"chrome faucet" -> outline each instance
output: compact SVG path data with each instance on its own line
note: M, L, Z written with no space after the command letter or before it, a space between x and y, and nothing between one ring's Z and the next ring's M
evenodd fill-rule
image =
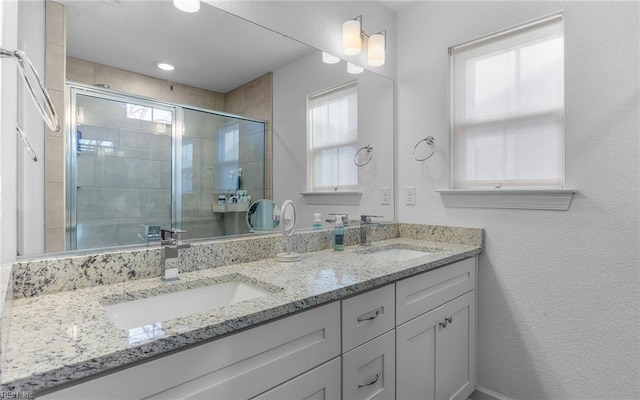
M365 246L372 246L370 235L368 234L369 228L368 230L368 225L375 224L371 220L371 218L383 218L382 216L366 215L360 215L360 245Z
M179 279L179 266L178 262L179 250L191 247L190 243L182 243L182 234L187 231L175 228L162 229L161 231L161 262L160 264L163 281L174 281Z

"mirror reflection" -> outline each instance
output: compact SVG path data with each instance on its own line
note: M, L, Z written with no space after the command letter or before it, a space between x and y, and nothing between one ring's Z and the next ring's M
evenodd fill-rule
M75 250L127 245L139 243L136 233L141 226L179 227L186 231L184 239L242 234L247 232L245 225L236 223L247 209L250 197L264 198L264 145L265 123L187 107L172 105L70 84L71 110L78 110L71 122L71 134L68 138L69 151L67 204L69 250ZM180 134L173 134L178 126Z
M249 227L250 231L272 231L278 227L280 223L280 213L275 202L267 199L262 199L251 204L246 214L246 220Z
M346 73L346 62L330 65L322 63L321 52L204 3L198 13L189 14L178 11L167 1L123 2L116 6L105 2L61 1L67 15L59 29L67 29L65 55L47 58L47 67L56 62L65 70L61 89L67 97L64 146L47 148L47 173L64 177L64 185L48 185L45 196L37 198L44 210L44 220L20 220L18 236L41 235L46 238L44 246L28 248L29 241L23 239L20 255L146 243L139 235L144 226L172 226L186 230L188 239L250 233L245 220L251 199L294 200L301 228L311 227L313 213L377 214L393 220L393 203L380 203L380 188L393 188L393 81L368 71L356 76ZM320 93L348 84L357 88L357 135L349 134L350 142L330 149L315 149L322 159L309 155L307 121L309 100ZM338 192L357 192L357 201L313 201L300 192L336 190L330 181L348 175L326 168L326 163L342 164L341 170L349 171L349 183ZM356 149L372 143L377 153L368 165L344 167L344 162L352 164ZM22 188L27 198L35 178L24 170ZM329 185L314 187L308 174L315 166L315 176L321 176ZM159 61L174 65L174 71L159 70ZM19 216L27 206L19 203Z

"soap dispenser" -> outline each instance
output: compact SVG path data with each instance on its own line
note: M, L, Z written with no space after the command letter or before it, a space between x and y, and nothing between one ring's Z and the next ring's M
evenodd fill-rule
M314 216L312 226L313 229L321 229L322 227L321 214L319 213L314 213L313 216Z
M344 250L344 228L343 223L341 218L336 218L335 226L333 232L333 245L334 251L340 251Z

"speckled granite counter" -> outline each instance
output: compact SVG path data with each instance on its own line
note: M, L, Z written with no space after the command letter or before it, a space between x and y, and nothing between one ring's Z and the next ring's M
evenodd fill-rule
M292 263L281 263L268 259L183 273L179 285L185 288L228 279L230 274L266 287L271 293L261 297L188 316L125 331L116 327L104 310L105 305L171 290L171 283L162 282L159 278L142 279L103 286L97 286L13 300L8 323L4 331L6 345L3 357L1 391L35 393L70 381L89 376L239 330L295 312L339 299L465 258L481 253L481 243L455 244L412 239L402 237L374 243L374 248L399 247L428 251L432 254L405 261L386 261L373 258L361 253L373 250L354 245L341 252L327 250L304 254L303 261ZM415 237L409 228L402 236Z

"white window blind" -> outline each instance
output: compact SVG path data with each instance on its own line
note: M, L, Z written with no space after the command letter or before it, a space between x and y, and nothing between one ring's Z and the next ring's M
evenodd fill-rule
M217 169L216 190L227 192L235 192L238 188L238 177L237 173L239 165L239 123L230 123L219 128L218 135L218 148Z
M353 82L318 94L308 96L307 106L308 114L308 152L307 157L308 179L308 189L312 191L321 190L332 190L343 188L352 188L358 185L358 173L357 168L353 161L355 154L358 135L357 116L357 84Z
M558 13L450 49L451 59L451 117L453 173L452 188L523 187L562 187L564 166L564 46L562 14Z

